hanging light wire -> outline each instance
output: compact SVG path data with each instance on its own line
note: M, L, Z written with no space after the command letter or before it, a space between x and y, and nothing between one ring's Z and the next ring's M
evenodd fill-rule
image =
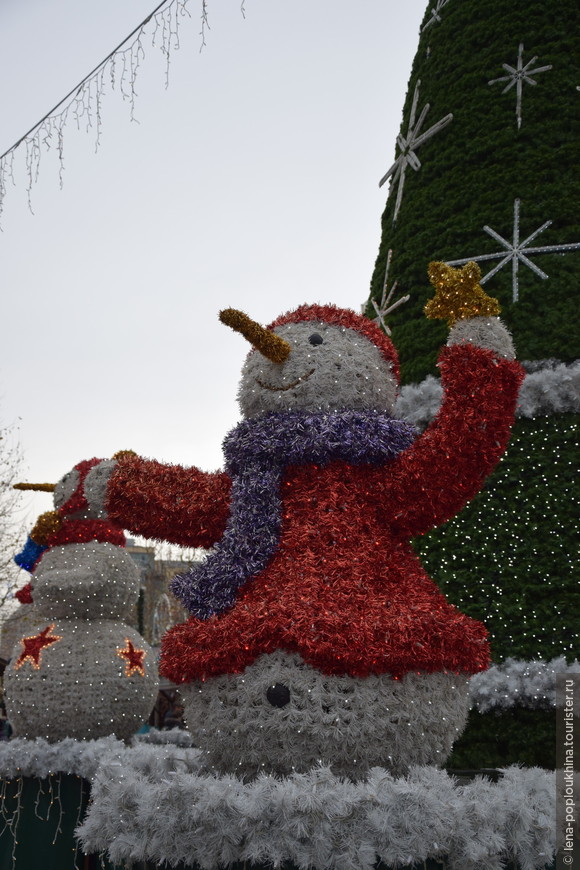
M66 102L72 96L79 93L85 85L98 71L104 67L113 56L159 12L164 6L172 4L176 0L164 0L120 43L88 74L65 96L15 143L0 156L0 162L9 154L15 150Z

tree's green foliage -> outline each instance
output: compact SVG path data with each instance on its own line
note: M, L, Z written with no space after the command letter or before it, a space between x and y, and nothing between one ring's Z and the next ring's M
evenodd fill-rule
M580 243L580 160L580 7L576 0L550 4L542 0L450 0L436 6L441 21L432 21L435 0L431 0L425 13L403 113L401 135L407 136L416 86L418 90L415 121L429 104L419 135L452 112L453 120L417 147L420 169L406 168L402 200L394 222L399 179L391 186L382 220L382 237L371 285L371 298L381 298L388 251L393 250L388 282L397 281L399 293L411 293L411 300L388 316L401 361L403 382L417 382L436 371L436 357L448 334L444 322L426 320L422 309L434 292L426 277L430 260L456 260L502 251L502 244L483 230L485 224L511 243L514 230L514 200L520 199L520 242L551 220L552 224L532 239L530 247ZM451 601L489 627L494 661L508 657L549 659L564 654L570 659L578 655L578 639L576 506L573 496L577 415L558 415L518 421L507 455L477 498L454 520L415 543L427 567ZM580 282L580 250L563 253L530 253L530 259L550 277L544 279L519 262L519 300L513 300L512 265L509 261L484 286L487 293L500 299L502 318L512 332L520 360L557 359L568 362L578 358L578 293ZM452 766L474 768L519 762L553 767L553 729L549 713L517 709L499 715L474 713L452 759ZM508 81L488 83L509 74L502 64L517 67L520 43L523 61L536 85L522 81L520 126L516 121L516 83L503 93ZM483 276L500 261L496 259L480 263ZM551 69L533 74L532 70L551 65Z
M504 768L516 762L528 766L537 766L553 770L556 765L556 714L554 710L536 710L521 708L499 713L493 712L482 714L471 710L465 731L455 744L452 754L446 763L446 767L457 770L473 770L485 768Z
M388 249L393 249L390 279L397 280L401 292L411 293L411 300L391 315L393 338L401 356L403 380L414 382L433 372L437 350L445 337L444 325L424 320L422 309L432 292L425 273L430 260L452 260L502 250L501 245L482 230L487 224L507 240L512 239L515 198L521 199L520 236L523 240L549 219L554 222L529 244L539 246L580 242L580 174L577 169L580 125L580 8L575 0L563 0L555 8L539 0L506 4L503 0L451 0L440 10L441 21L423 29L408 88L401 133L407 132L415 86L420 82L417 118L427 102L430 107L421 132L451 112L454 120L416 149L421 169L407 167L402 202L395 225L393 219L398 180L393 184L382 220L382 238L371 286L373 297L380 298ZM578 357L577 301L580 267L580 250L562 254L537 254L530 257L550 278L543 280L522 263L519 268L520 301L512 302L512 271L509 262L484 287L501 301L503 319L514 334L520 359L556 358L567 361ZM516 86L502 93L507 82L487 83L508 74L501 64L517 65L519 43L523 43L523 65L537 56L529 70L552 64L552 69L531 76L538 84L522 83L522 128L516 122ZM484 275L499 261L481 264Z
M455 519L415 542L422 560L450 601L469 615L484 622L491 635L493 661L499 663L509 656L524 659L549 659L563 655L572 660L580 647L580 624L577 601L580 564L578 535L569 515L575 486L578 432L576 415L567 414L519 421L516 425L506 454L482 491Z

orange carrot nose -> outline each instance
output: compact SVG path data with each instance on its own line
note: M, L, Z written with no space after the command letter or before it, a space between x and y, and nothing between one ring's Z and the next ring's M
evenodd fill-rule
M291 345L275 333L263 327L241 311L230 308L220 312L219 317L220 321L240 333L263 355L273 362L279 364L283 363L291 352Z
M56 484L46 483L41 483L37 484L33 483L17 483L13 485L13 489L20 490L29 490L36 491L53 492L55 488Z

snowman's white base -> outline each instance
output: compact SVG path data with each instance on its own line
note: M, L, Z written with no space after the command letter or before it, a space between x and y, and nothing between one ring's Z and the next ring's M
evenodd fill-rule
M46 620L42 627L54 625L50 635L62 638L41 650L38 668L28 659L17 664L22 647L18 644L4 677L7 713L16 737L31 739L42 737L51 743L65 739L91 740L112 735L125 740L135 733L150 714L156 699L158 687L157 665L153 651L136 630L120 622L111 620ZM129 639L137 650L144 650L142 674L138 669L127 675L127 660L117 653L127 646Z
M298 654L277 650L258 659L241 674L227 675L181 686L186 721L196 744L205 751L208 765L223 773L233 772L247 780L262 772L284 776L296 772L304 772L319 764L329 766L334 773L356 780L365 775L372 767L380 765L396 776L405 774L411 765L442 765L450 754L453 743L465 726L469 708L468 676L447 673L409 674L397 681L388 675L372 675L364 679L347 676L327 676L303 662ZM290 701L283 707L272 706L267 697L268 689L277 684L286 686L290 694Z

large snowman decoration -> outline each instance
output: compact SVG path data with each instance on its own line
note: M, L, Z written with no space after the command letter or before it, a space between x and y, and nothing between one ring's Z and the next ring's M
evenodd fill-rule
M435 421L419 438L407 423L392 417L398 386L398 358L391 340L369 319L332 306L302 306L263 328L235 309L222 312L222 320L245 335L253 346L242 371L239 399L243 420L224 440L225 470L217 473L166 465L129 455L100 464L87 475L85 491L102 500L114 521L138 534L213 549L205 563L174 579L172 587L192 616L168 632L163 641L161 672L180 686L187 721L211 768L250 779L261 771L282 775L324 764L338 774L357 779L377 764L400 775L412 764L443 764L467 719L469 675L489 667L486 629L447 602L412 551L410 539L451 518L476 494L506 448L522 374L509 335L497 317L498 305L481 291L475 264L456 270L433 264L430 276L438 291L428 314L446 318L453 327L439 361L446 398Z
M18 641L5 674L5 692L7 711L16 737L33 738L42 737L53 743L68 737L86 741L114 734L121 739L128 739L148 717L156 698L158 684L157 669L154 653L138 632L124 623L136 601L139 589L139 574L134 562L124 549L125 539L121 528L109 520L102 508L85 496L83 486L90 471L101 466L101 459L82 461L54 486L55 511L41 517L17 561L33 572L28 599L33 602L36 618L33 634Z

